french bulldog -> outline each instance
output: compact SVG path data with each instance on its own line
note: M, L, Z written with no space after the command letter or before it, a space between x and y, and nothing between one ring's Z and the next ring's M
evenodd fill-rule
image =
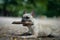
M22 17L22 20L20 21L25 22L30 22L34 25L30 25L26 26L28 25L25 26L28 27L30 31L32 34L33 35L25 36L21 36L24 38L36 38L40 36L49 36L53 37L58 35L60 34L54 31L57 31L58 29L52 27L55 26L51 24L46 22L48 24L45 24L35 18L34 17L34 11L33 11L30 13L25 12ZM58 30L58 32L59 32L59 31Z

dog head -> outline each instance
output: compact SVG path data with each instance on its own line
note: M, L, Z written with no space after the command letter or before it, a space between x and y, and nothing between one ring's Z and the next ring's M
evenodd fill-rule
M30 21L31 25L33 24L33 21L34 17L33 19L34 14L33 10L31 13L28 13L25 11L22 17L22 21L20 22L28 23L26 24L22 24L26 26L27 26Z

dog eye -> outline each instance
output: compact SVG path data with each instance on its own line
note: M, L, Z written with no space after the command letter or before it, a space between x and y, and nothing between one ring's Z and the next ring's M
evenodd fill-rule
M26 19L29 19L29 17L26 17Z

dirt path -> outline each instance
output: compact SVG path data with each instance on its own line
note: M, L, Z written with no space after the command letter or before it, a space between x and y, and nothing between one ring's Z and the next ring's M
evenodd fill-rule
M19 18L15 17L17 18L13 17L0 17L0 36L3 34L8 33L21 34L28 31L28 28L26 27L21 26L23 25L17 24L19 25L15 24L10 24L14 21L20 21L22 19L20 18ZM59 20L57 19L48 19L46 20L45 18L45 21L45 22L49 20L52 21L56 21L56 24L60 25L60 18ZM1 38L0 39L1 40L9 40L9 38L5 37ZM44 21L42 18L40 21L43 21ZM43 23L44 22L42 22L42 23Z

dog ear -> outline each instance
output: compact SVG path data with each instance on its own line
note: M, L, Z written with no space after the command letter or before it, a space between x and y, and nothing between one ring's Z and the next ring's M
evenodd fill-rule
M24 15L26 12L26 10L24 10L23 13Z
M35 14L34 10L32 10L31 14L34 18Z

